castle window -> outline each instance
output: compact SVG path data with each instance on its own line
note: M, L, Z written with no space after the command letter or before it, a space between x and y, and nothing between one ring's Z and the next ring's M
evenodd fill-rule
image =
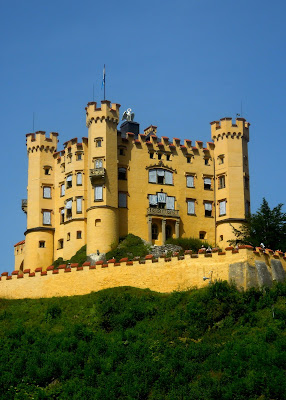
M152 240L157 240L158 238L158 228L157 224L152 224Z
M149 172L149 183L167 184L172 185L173 183L173 173L169 171L162 169L150 169Z
M218 158L218 164L224 164L224 157L226 157L222 154L223 155L219 155Z
M82 174L80 171L78 174L77 172L76 179L76 184L78 185L82 185Z
M65 163L64 163L62 164L61 165L61 172L65 172Z
M67 220L72 218L72 200L68 200L66 203L65 207L66 211L66 214Z
M39 248L45 248L45 241L39 241Z
M166 156L166 160L169 161L170 161L170 155L168 153Z
M82 202L83 198L81 197L77 197L76 200L76 212L78 213L82 213Z
M207 190L211 190L211 178L205 177L204 180L204 189Z
M225 187L225 175L222 175L218 177L218 189L226 188Z
M68 163L71 163L72 161L72 154L68 154Z
M212 202L206 202L204 203L205 211L205 217L211 217L212 215Z
M82 237L82 231L77 231L76 236L77 239L81 239Z
M158 160L161 160L162 156L163 155L159 153L158 156Z
M95 168L102 168L103 166L103 160L101 159L96 159L95 162Z
M221 200L223 201L219 201L219 216L223 216L226 215L226 200Z
M63 249L64 245L64 240L63 239L59 239L58 242L58 249Z
M46 167L45 165L44 170L45 175L50 175L51 171L51 167L47 166Z
M61 196L64 196L65 194L65 184L61 184L61 190L60 188L61 192Z
M175 197L171 196L167 196L166 199L166 209L171 210L175 210Z
M51 211L43 211L43 225L51 225Z
M51 197L51 187L43 187L43 198L45 198L50 199Z
M193 199L188 199L187 202L187 213L190 215L195 215L195 200Z
M67 176L66 181L66 185L67 189L72 187L72 175L68 175L70 176Z
M126 208L127 206L127 193L123 192L119 192L118 199L118 206L121 208Z
M70 241L70 232L68 232L67 235L67 241Z
M206 165L210 165L210 158L209 157L205 157L204 160L204 164Z
M94 141L96 142L96 147L102 147L102 139L98 139Z
M61 208L60 211L60 223L64 223L65 221L65 212L64 208Z
M187 158L187 163L191 163L191 157L187 157L186 160Z
M154 157L154 153L152 152L149 153L150 159L153 159Z
M187 187L192 188L196 187L194 185L194 175L189 175L186 177L187 181Z
M223 241L223 235L220 235L220 241Z
M205 240L206 238L206 232L204 231L200 231L199 233L199 237L201 240Z
M101 185L97 185L99 186L95 186L94 191L95 195L94 199L95 201L99 201L103 200L103 186Z
M119 148L119 155L124 156L125 154L124 149L123 148Z
M127 178L127 169L123 167L119 167L121 168L118 168L118 179L121 180L126 180Z
M82 160L82 153L78 153L77 156L77 161Z

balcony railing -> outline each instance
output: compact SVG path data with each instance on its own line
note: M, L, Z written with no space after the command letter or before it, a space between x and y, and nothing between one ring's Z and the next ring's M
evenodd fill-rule
M166 209L151 207L147 209L147 214L150 215L154 216L171 217L179 217L179 210L174 210Z
M27 199L22 199L22 210L25 211L23 212L27 214Z
M104 179L105 177L105 168L101 167L99 168L90 169L90 175L89 173L90 179Z

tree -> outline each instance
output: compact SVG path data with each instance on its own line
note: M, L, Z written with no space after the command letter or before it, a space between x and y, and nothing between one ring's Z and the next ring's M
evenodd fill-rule
M264 197L261 205L257 212L248 216L245 223L238 229L232 227L236 239L228 241L233 245L247 244L258 248L262 242L267 248L275 250L280 249L278 250L286 251L286 213L282 212L283 204L279 204L271 210L268 203Z

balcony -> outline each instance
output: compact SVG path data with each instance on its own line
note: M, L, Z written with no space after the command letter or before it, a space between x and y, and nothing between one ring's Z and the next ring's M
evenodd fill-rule
M105 168L102 167L98 168L90 169L90 175L89 173L90 178L92 181L99 180L104 180L105 178Z
M21 205L23 212L27 214L27 199L22 199L22 207Z
M147 209L147 215L152 216L170 217L180 218L179 217L179 210L174 210L151 207Z

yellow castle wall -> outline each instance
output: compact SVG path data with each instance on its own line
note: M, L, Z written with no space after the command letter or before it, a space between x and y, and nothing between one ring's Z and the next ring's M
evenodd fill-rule
M0 284L0 298L18 299L23 298L39 298L46 297L80 295L108 288L122 286L130 286L144 289L148 288L159 292L171 292L175 290L185 290L195 286L199 288L208 284L208 280L204 281L202 277L212 277L212 281L219 280L229 280L229 266L234 263L247 263L253 267L255 260L265 261L268 267L273 256L257 252L255 253L247 249L241 249L237 252L227 251L223 254L213 253L211 257L201 254L196 258L186 254L183 260L174 257L167 263L163 258L154 263L150 260L146 260L145 265L135 261L130 263L122 262L117 267L114 263L110 263L105 268L98 264L94 270L87 266L79 269L73 268L68 272L62 268L57 271L46 271L44 276L40 271L30 274L25 272L22 279L17 274L9 277L2 276ZM283 255L280 254L274 257L279 258L285 271L286 265ZM245 276L243 287L247 285Z

